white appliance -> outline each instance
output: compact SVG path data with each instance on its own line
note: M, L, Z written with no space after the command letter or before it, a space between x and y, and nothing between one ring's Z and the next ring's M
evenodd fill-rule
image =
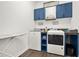
M47 49L49 53L55 53L53 54L63 55L64 57L64 52L65 40L65 36L63 31L61 30L49 30L47 34L48 38L48 42L47 46L48 48Z
M36 50L41 51L41 32L39 31L31 31L30 34L29 38L29 42L28 45L29 43L29 48L32 49Z

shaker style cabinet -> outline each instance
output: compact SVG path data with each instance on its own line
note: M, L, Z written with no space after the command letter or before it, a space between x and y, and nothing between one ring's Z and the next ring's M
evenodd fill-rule
M37 9L34 9L34 20L44 20L45 18L45 8L41 8Z
M51 7L45 8L45 19L56 19L56 6Z
M29 41L29 48L32 49L40 51L44 51L47 52L47 33L45 32L30 32Z
M41 51L41 32L30 32L29 41L29 45L30 47L28 48L36 50Z
M52 20L60 18L71 18L72 16L72 2L67 3L61 4L55 6L44 8L42 8L34 9L34 18L35 22L37 20L43 20L47 19L47 20L51 19Z
M56 18L67 18L72 17L72 2L68 2L70 3L61 4L56 6Z
M72 3L67 3L65 4L64 5L64 15L65 13L64 17L72 17Z
M63 18L64 16L63 17L64 13L64 10L63 5L57 5L56 8L56 18Z
M77 34L71 34L73 35L68 35L64 36L67 38L65 38L66 42L65 45L66 43L65 49L66 47L65 52L65 56L69 55L70 56L74 56L78 57L79 55L79 47L78 49L79 39L78 40L79 35ZM70 52L71 52L71 53L70 54Z

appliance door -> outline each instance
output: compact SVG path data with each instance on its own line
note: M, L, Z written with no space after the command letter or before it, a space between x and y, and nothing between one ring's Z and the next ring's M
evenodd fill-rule
M64 55L64 35L53 35L55 34L52 35L48 34L48 52L51 53L57 54L60 55Z
M59 45L63 46L63 35L48 35L48 44Z

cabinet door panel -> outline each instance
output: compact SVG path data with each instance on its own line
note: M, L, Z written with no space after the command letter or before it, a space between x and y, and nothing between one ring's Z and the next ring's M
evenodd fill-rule
M41 36L40 32L30 32L29 43L29 48L32 49L36 50L41 51Z
M40 10L36 9L34 11L34 20L38 20L39 18L39 11Z
M68 3L67 3L59 5L56 6L56 18L65 18L72 17L72 2Z
M78 35L71 35L71 40L73 47L75 49L76 57L78 54Z
M49 7L44 10L46 10L46 14L45 19L56 19L56 6L52 6L54 7Z
M64 11L63 6L64 5L57 5L56 8L56 18L63 18Z
M78 56L78 35L66 35L65 37L66 41L65 39L66 43L65 48L65 56L67 53L68 48L71 48L71 46L74 50L74 56ZM70 42L72 44L67 43ZM69 47L69 45L70 45L70 46Z
M39 12L39 14L40 20L44 20L45 18L45 9L43 8L41 8Z
M40 9L35 9L34 12L34 20L44 20L45 18L45 8L38 8Z
M64 5L64 17L72 17L72 3L67 3L65 4Z

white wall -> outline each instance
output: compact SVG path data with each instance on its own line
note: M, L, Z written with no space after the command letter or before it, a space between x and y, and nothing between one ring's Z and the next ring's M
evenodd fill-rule
M11 38L7 38L0 40L0 57L8 57L9 56L16 57L20 55L24 52L29 48L28 45L28 34L22 34L24 35L13 37L15 38L9 37Z
M0 56L13 56L13 57L21 55L21 54L29 48L28 45L28 38L29 34L28 36L29 31L34 27L33 23L34 25L33 16L33 2L29 2L25 1L27 2L20 1L18 2L14 1L10 2L11 1L7 1L3 2L0 2ZM8 38L4 38L6 37L10 37L11 36L18 36L13 38L14 39ZM20 35L23 34L25 35L19 36L16 35Z
M74 3L73 1L73 15L71 27L72 29L77 28L79 31L79 1L75 1Z
M3 1L5 2L0 2L0 36L9 35L15 35L25 33L29 31L33 26L32 27L33 23L33 19L32 21L33 17L33 12L32 8L33 10L32 3L33 2L25 2L21 1L17 2L17 1L12 2L8 1Z

